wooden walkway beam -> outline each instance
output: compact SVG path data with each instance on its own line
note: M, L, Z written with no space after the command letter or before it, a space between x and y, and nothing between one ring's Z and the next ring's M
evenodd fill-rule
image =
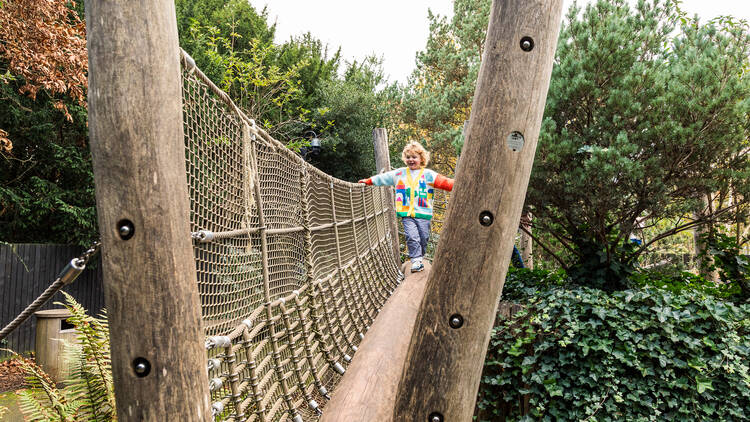
M562 0L493 0L487 37L465 141L445 224L412 335L400 384L392 420L442 422L471 421L485 355L496 310L501 293L524 200L537 143L560 26Z
M186 174L182 111L182 93L174 0L87 0L85 4L90 70L88 97L90 137L94 168L99 228L102 238L103 272L111 342L112 364L119 421L198 421L211 419L205 347L189 222L189 201Z
M431 267L431 263L425 262L425 271L417 273L409 273L407 261L404 265L405 280L398 287L385 304L367 333L344 376L334 391L331 401L326 406L320 422L389 421L391 417L411 335Z

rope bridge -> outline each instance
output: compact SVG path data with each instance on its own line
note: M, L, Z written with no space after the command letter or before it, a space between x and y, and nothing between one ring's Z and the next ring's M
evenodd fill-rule
M562 1L493 1L484 52L451 205L432 270L425 278L423 291L404 295L412 280L393 292L403 277L396 266L387 190L368 189L334 179L311 168L254 124L183 55L183 102L181 98L174 2L163 0L147 2L116 0L86 3L89 58L89 122L112 349L112 374L118 394L117 413L122 420L205 420L213 409L214 419L240 421L314 420L325 403L328 421L347 422L348 409L361 409L359 420L471 421L490 329L501 292L539 134L561 15ZM387 323L389 315L403 327L403 315L381 306L391 294L412 304L410 328L395 336ZM382 364L357 370L369 355ZM325 401L339 379L343 380L330 402ZM385 337L393 347L369 341ZM207 351L195 340L205 336Z
M182 51L185 151L191 207L190 216L208 359L212 411L216 420L245 421L316 420L380 308L403 278L396 264L386 218L391 218L385 188L372 188L337 180L311 166L266 133L250 119L196 67L191 58Z

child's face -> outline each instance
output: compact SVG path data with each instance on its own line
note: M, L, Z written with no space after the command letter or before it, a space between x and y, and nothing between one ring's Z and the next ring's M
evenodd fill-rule
M421 168L421 159L420 155L415 152L411 151L407 151L405 154L406 159L406 163L409 169L414 170Z

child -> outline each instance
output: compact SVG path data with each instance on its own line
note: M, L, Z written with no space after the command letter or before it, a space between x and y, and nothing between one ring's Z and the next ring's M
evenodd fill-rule
M395 207L397 215L402 218L411 265L411 272L422 271L424 267L422 260L425 253L430 233L430 221L433 215L432 202L435 188L452 191L454 181L432 170L426 168L430 155L419 142L413 141L405 146L401 157L407 167L396 169L367 179L359 180L359 183L378 186L395 186Z

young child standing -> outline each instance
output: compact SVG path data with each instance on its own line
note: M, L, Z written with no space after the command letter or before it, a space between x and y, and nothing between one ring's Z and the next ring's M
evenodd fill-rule
M405 146L401 158L407 167L400 168L366 179L359 180L359 183L378 186L395 186L395 207L397 215L402 218L408 251L411 262L411 272L421 271L425 268L422 262L430 235L430 224L433 214L433 200L435 188L448 191L452 190L454 181L426 167L429 162L430 155L420 143L412 141Z

